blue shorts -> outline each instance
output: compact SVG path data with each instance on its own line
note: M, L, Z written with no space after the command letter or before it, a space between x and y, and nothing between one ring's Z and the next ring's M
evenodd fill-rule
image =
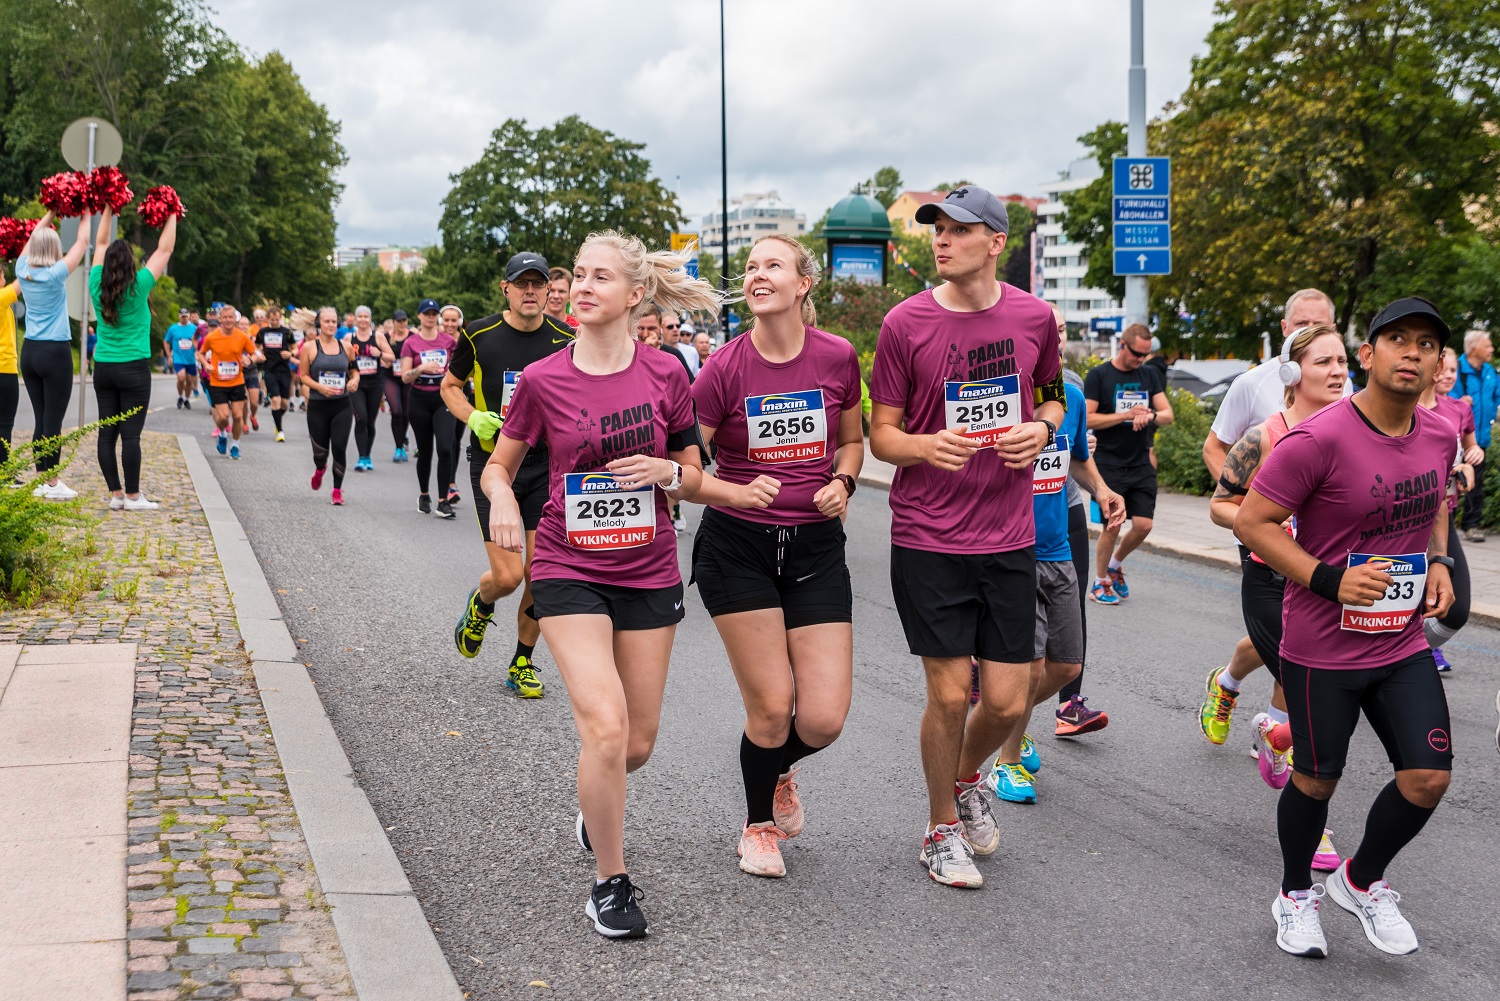
M180 363L174 362L173 367L176 373L181 373L185 372L191 376L197 377L197 368L196 363Z

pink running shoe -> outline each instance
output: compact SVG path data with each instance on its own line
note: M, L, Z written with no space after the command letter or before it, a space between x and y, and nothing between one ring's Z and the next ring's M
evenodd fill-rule
M342 506L344 501L341 488L333 488L331 492L331 503L336 506Z
M772 820L758 824L745 826L737 850L740 857L739 867L745 872L763 877L780 878L785 876L785 866L780 850L779 843L785 836Z
M1267 786L1279 790L1285 787L1291 776L1290 759L1290 751L1278 752L1272 745L1269 738L1271 732L1278 725L1265 713L1259 713L1254 720L1254 744L1260 773Z
M776 827L789 839L800 834L804 826L804 813L797 791L798 787L793 778L800 769L795 768L778 778L773 800L773 816Z
M311 489L315 491L320 490L325 473L325 469L315 469L310 481Z
M1341 866L1341 859L1331 842L1331 831L1325 828L1317 850L1312 861L1312 869L1322 872L1334 872Z

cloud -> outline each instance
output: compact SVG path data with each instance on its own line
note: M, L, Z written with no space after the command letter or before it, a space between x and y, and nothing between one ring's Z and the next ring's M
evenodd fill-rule
M289 59L311 94L339 121L349 161L340 178L347 187L337 212L341 245L433 242L450 175L477 159L493 129L512 116L543 126L571 114L641 144L667 187L677 189L693 225L719 198L720 149L718 4L711 0L563 0L539 6L459 0L420 6L399 0L219 0L216 21L254 56L276 48ZM1124 120L1129 46L1128 4L1101 0L1057 0L1044 4L946 0L726 0L730 194L776 188L813 221L854 183L890 163L914 189L965 177L998 191L1031 193L1081 152L1075 138L1108 118ZM1153 113L1181 92L1212 21L1213 0L1152 0L1147 6L1148 109Z

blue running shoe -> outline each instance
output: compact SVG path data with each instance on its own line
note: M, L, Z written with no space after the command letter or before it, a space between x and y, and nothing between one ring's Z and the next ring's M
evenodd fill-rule
M238 444L230 445L229 454L230 458L236 460L240 459L240 450Z
M1034 776L1041 768L1041 759L1039 753L1030 735L1026 732L1023 736L1020 752L1021 766Z
M1448 662L1443 654L1441 647L1434 647L1432 651L1436 668L1439 673L1449 673L1452 669L1452 665Z
M226 454L228 445L228 435L221 435L217 438L216 447L219 454L222 455Z
M1036 793L1033 778L1027 770L1019 764L996 762L987 782L998 799L1008 802L1029 804L1036 802Z
M1120 598L1114 592L1110 584L1106 581L1100 581L1096 580L1090 588L1088 595L1089 599L1100 604L1110 606L1116 606L1120 604Z
M1122 600L1130 598L1130 590L1123 573L1123 566L1107 570L1109 581L1115 594Z

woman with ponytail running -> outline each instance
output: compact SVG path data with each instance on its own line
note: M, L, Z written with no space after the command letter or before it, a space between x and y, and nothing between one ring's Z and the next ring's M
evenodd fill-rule
M346 469L346 453L353 422L352 396L358 392L361 376L354 362L353 345L337 339L338 313L333 306L324 306L317 314L316 335L305 338L300 359L301 380L308 397L307 421L315 468L310 484L314 492L320 489L331 455L333 478L331 503L337 507L343 505L342 485Z
M744 702L746 719L738 750L747 811L737 850L743 872L779 878L787 873L779 843L802 832L803 812L793 777L797 761L831 744L839 735L850 706L852 689L852 595L842 522L863 461L860 367L851 342L817 329L810 293L821 272L815 257L798 241L778 234L755 242L745 266L744 295L755 324L748 334L732 339L703 366L692 391L706 442L717 442L718 476L704 475L695 501L708 505L696 536L692 561L695 583L723 641Z
M526 530L512 482L529 448L545 445L549 456L549 493L535 537L532 578L535 615L567 688L582 745L578 767L578 841L595 855L597 875L584 910L597 932L609 938L638 938L649 930L638 901L643 895L628 875L623 848L626 775L647 763L656 739L670 652L684 597L668 500L691 498L700 484L699 451L687 376L679 362L633 340L633 316L647 299L673 310L711 310L721 301L710 285L683 272L686 253L648 252L639 239L601 232L586 239L575 262L571 299L580 323L574 344L525 367L480 483L491 504L490 538L514 554L525 551Z

